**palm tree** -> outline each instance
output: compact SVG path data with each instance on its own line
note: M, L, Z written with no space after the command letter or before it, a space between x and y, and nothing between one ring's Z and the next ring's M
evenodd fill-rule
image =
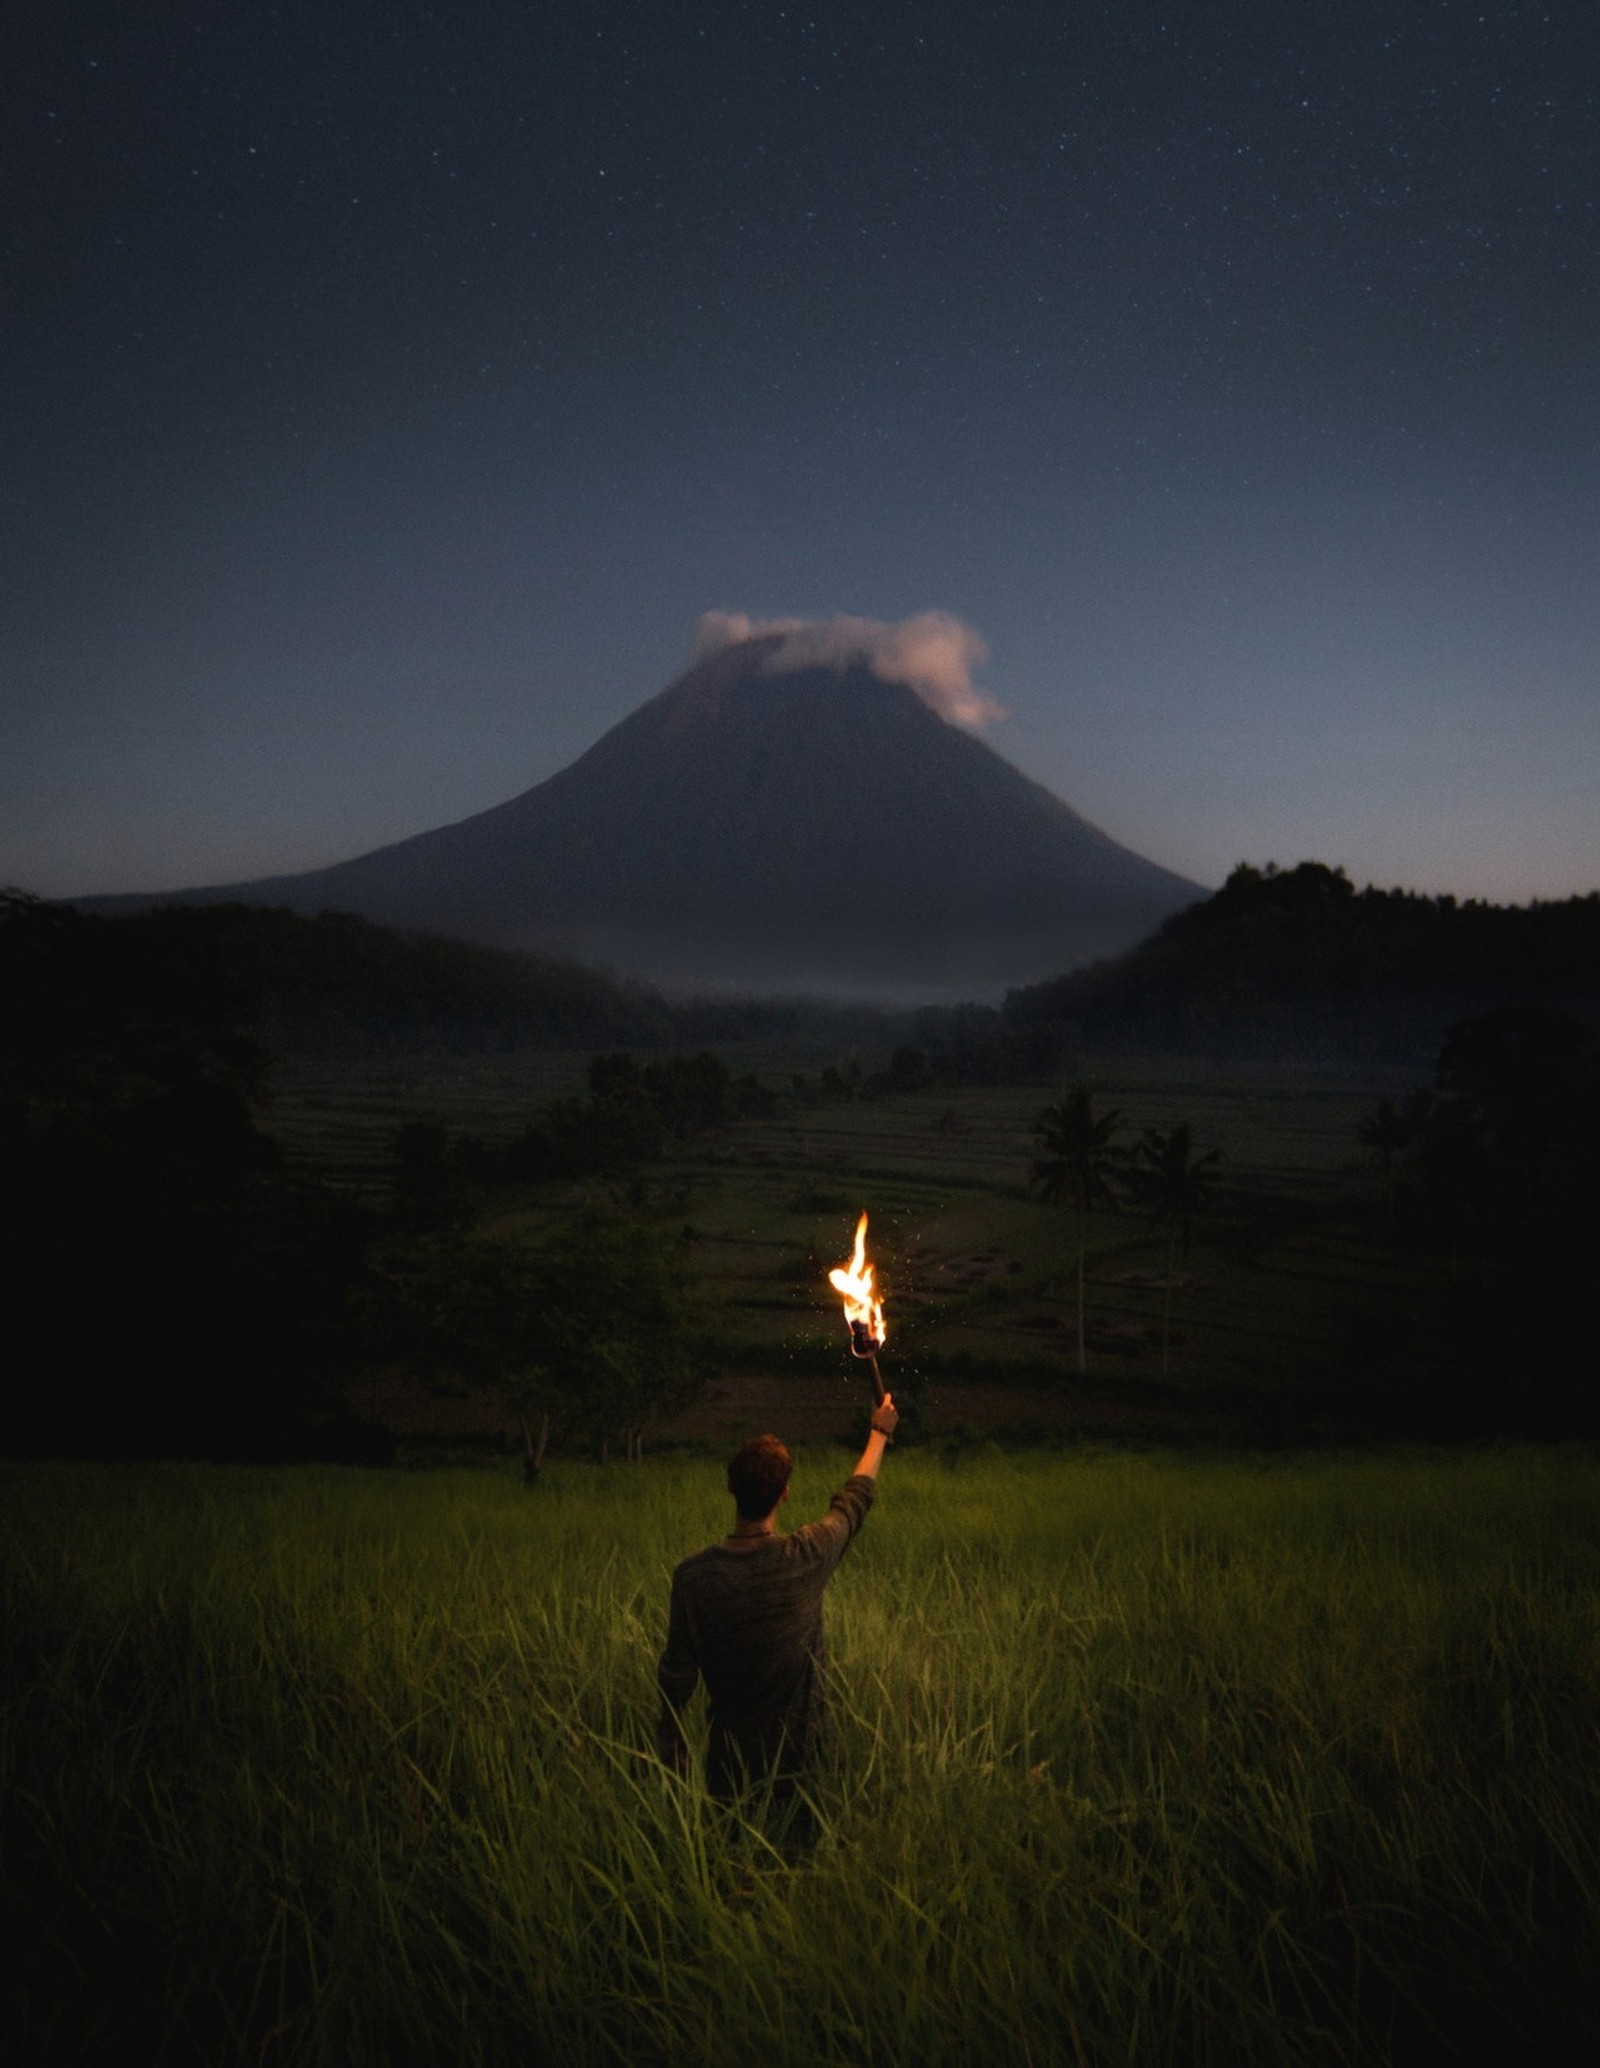
M1071 1205L1080 1215L1077 1266L1077 1366L1080 1376L1086 1372L1084 1289L1088 1218L1096 1208L1116 1205L1116 1192L1112 1176L1122 1156L1111 1144L1122 1123L1118 1112L1095 1116L1088 1087L1080 1083L1070 1086L1060 1102L1041 1113L1034 1128L1046 1152L1033 1163L1030 1182L1047 1202Z
M1362 1145L1376 1150L1384 1177L1390 1237L1395 1233L1395 1158L1413 1146L1419 1139L1432 1111L1433 1095L1427 1088L1418 1088L1412 1092L1401 1108L1389 1097L1381 1098L1375 1109L1360 1121L1358 1133Z
M1171 1306L1176 1257L1180 1239L1186 1252L1190 1244L1193 1216L1209 1203L1212 1172L1223 1159L1223 1152L1215 1149L1195 1157L1190 1126L1184 1122L1165 1132L1148 1128L1137 1152L1141 1162L1139 1190L1151 1211L1152 1227L1166 1221L1170 1232L1163 1300L1161 1346L1163 1379L1168 1374Z

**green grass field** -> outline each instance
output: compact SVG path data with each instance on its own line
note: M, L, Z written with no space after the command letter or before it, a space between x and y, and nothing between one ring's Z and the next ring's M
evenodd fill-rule
M815 1854L787 1865L750 1829L725 1832L651 1754L652 1679L671 1564L726 1526L716 1465L555 1466L534 1494L505 1476L74 1465L3 1468L5 1925L20 1981L7 2002L7 2048L17 2062L372 2063L1360 2063L1592 2059L1600 2031L1600 1460L1582 1450L1504 1453L1236 1462L1153 1455L890 1455L877 1508L828 1597L840 1741ZM850 1460L825 1450L802 1456L791 1516L817 1514Z

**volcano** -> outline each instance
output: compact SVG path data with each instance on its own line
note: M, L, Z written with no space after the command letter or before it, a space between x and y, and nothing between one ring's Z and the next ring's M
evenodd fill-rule
M906 682L884 679L864 661L772 672L781 635L745 638L695 665L555 776L495 808L322 870L152 899L96 899L100 906L221 900L351 912L389 926L599 962L672 989L786 990L891 997L987 996L1132 947L1169 915L1208 893L1119 845L976 738L942 719Z

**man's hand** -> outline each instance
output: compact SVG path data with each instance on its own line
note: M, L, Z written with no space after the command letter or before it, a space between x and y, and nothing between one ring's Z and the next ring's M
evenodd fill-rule
M857 1475L875 1478L898 1419L892 1396L886 1392L883 1400L873 1409L866 1445L855 1469Z

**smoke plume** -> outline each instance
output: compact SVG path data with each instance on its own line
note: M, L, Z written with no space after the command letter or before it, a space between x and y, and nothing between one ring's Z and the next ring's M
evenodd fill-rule
M974 729L1005 716L1002 706L972 681L972 670L988 658L988 649L978 634L949 613L929 610L894 624L850 615L823 620L788 618L754 619L743 613L709 611L698 620L692 656L696 662L746 640L777 638L779 642L761 663L763 673L782 674L817 667L840 669L862 662L880 679L908 684L941 718Z

